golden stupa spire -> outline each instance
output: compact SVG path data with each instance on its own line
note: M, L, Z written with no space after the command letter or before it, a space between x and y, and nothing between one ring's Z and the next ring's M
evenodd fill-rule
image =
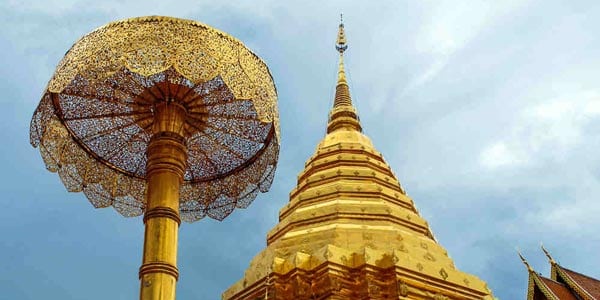
M344 30L343 17L340 13L340 22L336 44L336 48L340 55L339 61L338 76L337 85L343 84L347 84L343 61L343 55L344 51L348 48Z
M336 49L339 53L339 58L338 75L333 107L330 113L329 125L327 131L328 133L341 128L352 130L362 131L362 130L356 110L353 105L351 98L343 61L343 55L348 47L345 34L342 16L340 14L340 21L336 44Z
M296 187L289 193L289 202L279 211L279 223L267 234L266 247L251 262L243 278L223 293L223 300L244 300L263 299L266 294L271 299L438 299L491 300L492 296L485 283L477 277L458 270L444 248L435 240L427 222L416 209L413 201L406 193L381 153L377 151L370 139L362 131L356 111L352 104L343 63L343 55L347 48L343 22L339 27L336 45L340 59L334 104L330 111L327 132L305 164L305 168L298 174Z

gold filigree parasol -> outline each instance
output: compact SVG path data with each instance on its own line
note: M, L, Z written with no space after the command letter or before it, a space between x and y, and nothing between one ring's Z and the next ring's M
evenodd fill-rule
M112 206L121 214L129 217L145 214L147 238L151 219L167 219L179 223L181 219L192 222L207 216L220 220L229 215L235 207L246 208L257 194L268 190L273 178L279 150L279 126L276 91L272 77L264 62L235 38L198 22L167 17L152 17L129 19L108 24L84 36L72 46L58 66L32 118L30 133L31 144L39 149L48 170L58 173L68 191L83 192L96 208ZM139 276L158 270L177 278L175 263L164 257L151 262L145 260ZM157 266L165 261L168 266Z
M259 191L266 192L271 183L278 154L278 114L276 106L276 91L266 65L238 40L198 22L164 17L143 17L111 23L81 38L68 52L60 63L33 117L30 134L32 145L39 148L48 169L59 174L67 189L72 192L83 191L95 207L113 206L123 216L137 216L143 213L145 200L146 153L155 120L155 107L158 103L171 101L184 107L187 112L183 132L188 151L187 165L181 190L181 215L185 221L195 221L207 215L220 221L236 207L246 207Z

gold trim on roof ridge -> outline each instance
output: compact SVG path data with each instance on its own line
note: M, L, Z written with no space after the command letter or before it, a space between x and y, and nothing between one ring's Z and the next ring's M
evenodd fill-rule
M540 279L538 274L534 272L530 272L530 276L532 276L535 283L544 295L551 300L561 300L554 293L545 283L542 279Z
M566 284L571 287L576 291L579 296L584 298L584 300L596 300L589 292L582 287L566 272L563 269L560 265L556 263L557 268L556 269L558 276L559 276L565 280Z

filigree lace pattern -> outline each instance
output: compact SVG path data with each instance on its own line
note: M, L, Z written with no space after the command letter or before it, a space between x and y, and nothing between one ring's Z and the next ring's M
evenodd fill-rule
M180 192L180 212L183 220L192 222L207 216L221 220L231 213L235 207L246 208L260 191L267 192L273 179L279 148L279 129L276 91L270 73L263 62L234 38L198 22L162 17L145 17L111 23L83 37L69 51L60 63L32 118L30 136L32 145L38 147L48 170L58 173L66 188L72 192L83 192L95 207L113 206L123 216L137 216L144 212L145 193L146 151L152 132L155 104L161 101L175 101L187 110L183 131L188 153L187 166Z

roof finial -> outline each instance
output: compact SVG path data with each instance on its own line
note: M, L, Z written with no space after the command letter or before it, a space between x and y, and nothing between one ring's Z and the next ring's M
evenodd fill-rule
M541 242L541 248L549 260L550 263L552 264L556 264L556 262L545 248Z
M340 22L337 39L336 44L336 48L340 54L344 54L343 53L347 48L346 40L344 31L343 16L344 15L340 14Z
M343 18L343 14L340 14L340 22L338 34L336 42L336 48L340 55L338 71L338 84L347 84L343 61L343 55L344 51L348 48L346 41L344 30Z
M522 255L519 249L518 248L516 249L518 254L520 258L527 268L529 272L534 272L533 268L531 267L527 261Z

